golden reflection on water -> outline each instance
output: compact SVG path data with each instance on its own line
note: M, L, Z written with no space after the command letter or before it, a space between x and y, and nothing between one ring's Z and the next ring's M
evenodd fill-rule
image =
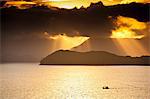
M117 67L105 66L101 67L93 66L55 66L39 66L35 64L11 64L11 66L7 64L2 66L2 75L0 78L0 83L4 86L0 86L0 90L2 91L1 97L5 99L122 99L148 99L149 96L150 98L150 79L149 81L150 76L149 71L150 73L150 67L120 67L122 66ZM109 89L102 89L103 86L108 86L111 88Z

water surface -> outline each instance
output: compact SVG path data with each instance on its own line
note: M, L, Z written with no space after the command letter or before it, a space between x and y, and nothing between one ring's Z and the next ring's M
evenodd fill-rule
M21 63L15 64L1 64L0 69L1 73L0 76L0 93L1 91L0 98L3 99L149 99L150 95L150 67L142 66L39 66L38 64L34 63L25 63L19 64ZM110 89L102 89L103 86L109 86Z

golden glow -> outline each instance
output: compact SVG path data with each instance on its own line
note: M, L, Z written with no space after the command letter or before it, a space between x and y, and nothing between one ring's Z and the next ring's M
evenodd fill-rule
M21 1L10 1L6 3L5 6L9 7L14 6L18 7L20 9L24 9L29 8L29 4L32 8L32 5L36 5L37 4L33 2Z
M29 4L33 5L31 4L37 4L33 2L21 1L10 1L5 4L11 5L15 5L16 6L25 4L23 5L31 5Z
M75 7L78 8L82 7L82 6L86 8L90 6L91 3L95 3L101 0L49 0L49 2L46 2L45 5L46 5L50 6L48 5L61 8L71 9ZM44 0L42 1L46 1L48 0Z
M122 50L126 55L134 57L139 57L145 55L150 55L150 52L146 50L138 40L132 39L124 39L118 38L120 39L113 39L114 42L118 49Z
M112 30L112 35L110 36L118 49L119 49L125 53L127 55L134 57L146 55L150 55L149 51L147 51L137 39L141 39L145 37L145 36L146 35L141 33L142 31L143 30L147 28L147 24L143 22L140 22L135 19L127 17L120 16L116 18L118 19L116 20L115 21L116 29L114 30ZM141 32L139 33L141 34L137 34L137 32Z
M137 20L133 18L128 17L118 16L116 22L115 22L117 26L123 26L123 25L131 29L135 29L139 30L147 28L146 27L146 23L142 22L140 22Z
M140 39L146 36L143 34L138 34L134 31L137 30L141 30L146 29L147 25L146 27L146 23L137 21L136 19L127 17L119 16L115 22L117 28L114 30L112 30L112 33L111 38L129 38Z
M1 66L0 70L2 71L0 76L1 78L1 96L4 97L8 97L3 99L136 99L138 98L130 98L133 97L140 97L139 99L148 99L149 95L150 74L150 67L148 66L86 66L88 65L83 66L77 65L79 66L74 66L70 65L66 66L60 66L62 65L57 66L53 65L49 66L40 66L36 63L4 63L6 64L1 64ZM108 86L111 88L109 89L103 90L102 87L104 86ZM113 97L115 98L110 98ZM125 97L127 98L122 98Z
M28 2L21 0L19 1L8 1L7 4L12 5L19 7L21 7L18 5L27 4L27 5L33 3L40 5L43 4L41 5L45 5L49 7L53 6L56 7L62 8L71 9L75 7L80 8L82 6L86 8L90 6L91 3L95 3L101 1L102 1L105 6L120 4L127 4L132 2L143 3L150 3L150 1L148 0L30 0L33 2Z
M72 48L80 45L84 42L89 39L89 37L81 36L76 36L70 37L72 36L67 36L66 34L62 34L51 36L47 33L45 31L45 35L47 35L49 39L53 40L54 42L54 49L58 49L69 50Z
M80 8L82 6L86 8L90 6L91 3L96 3L100 1L102 1L105 6L113 5L120 4L127 4L133 2L142 3L146 3L150 2L149 0L56 0L56 3L55 0L48 0L50 1L54 1L49 3L51 4L49 5L57 7L62 8L70 9L75 7Z
M91 40L87 40L87 41L83 43L79 46L73 48L72 51L83 52L87 52L92 51L91 42Z
M121 27L117 29L112 31L112 35L111 38L129 38L140 39L144 37L144 35L138 35L133 31L126 27Z

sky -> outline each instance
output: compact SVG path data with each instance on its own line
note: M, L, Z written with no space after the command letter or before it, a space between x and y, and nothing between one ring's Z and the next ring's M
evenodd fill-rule
M55 9L40 8L40 7L25 9L26 10L12 8L2 9L1 14L2 19L1 21L2 27L1 31L2 57L2 61L39 61L46 56L57 50L63 49L64 50L71 50L83 52L88 51L106 51L117 55L137 57L145 55L150 55L150 40L149 29L150 25L149 20L149 4L137 4L121 5L109 7L110 6L102 8L101 6L95 7L96 4L92 4L94 5L86 9L71 10L67 9L66 10L60 9L55 10ZM62 1L65 2L69 2L73 4L74 1ZM119 0L111 2L120 2ZM59 3L61 1L52 1ZM95 0L91 2L96 2Z
M68 8L72 8L76 6L78 8L82 7L80 6L88 7L91 3L95 3L101 1L99 0L63 0L65 1L61 0L60 1L59 3L59 0L53 0L51 1L55 1L51 3L51 5L59 7L63 7L63 8L67 7ZM101 0L105 6L113 5L120 4L125 4L133 2L142 2L143 3L150 2L149 0Z
M137 20L133 18L127 17L119 16L113 21L115 28L116 29L111 30L111 35L104 38L92 38L88 40L81 45L74 48L72 49L75 51L84 52L94 50L94 51L98 51L100 50L109 52L114 53L118 55L137 57L139 57L143 55L150 55L149 43L147 42L150 42L149 37L149 22L140 22ZM110 38L112 39L107 39ZM104 45L106 46L103 46Z
M18 6L18 7L22 8L24 7L20 7L21 4L32 4L30 5L35 4L43 4L48 6L52 6L62 8L71 9L75 7L80 8L82 6L86 7L90 6L91 3L96 3L100 1L106 6L121 4L127 4L132 2L143 3L150 3L150 1L148 0L17 0L17 3L16 0L5 0L10 2L7 2L7 4L14 5Z

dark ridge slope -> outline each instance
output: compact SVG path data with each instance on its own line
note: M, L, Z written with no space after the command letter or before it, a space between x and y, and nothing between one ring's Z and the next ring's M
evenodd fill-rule
M40 64L43 65L150 65L150 60L149 62L150 57L146 56L140 57L136 57L122 56L118 56L107 52L101 51L82 52L66 51L60 50L55 52L50 55L49 55L42 60L41 60Z

